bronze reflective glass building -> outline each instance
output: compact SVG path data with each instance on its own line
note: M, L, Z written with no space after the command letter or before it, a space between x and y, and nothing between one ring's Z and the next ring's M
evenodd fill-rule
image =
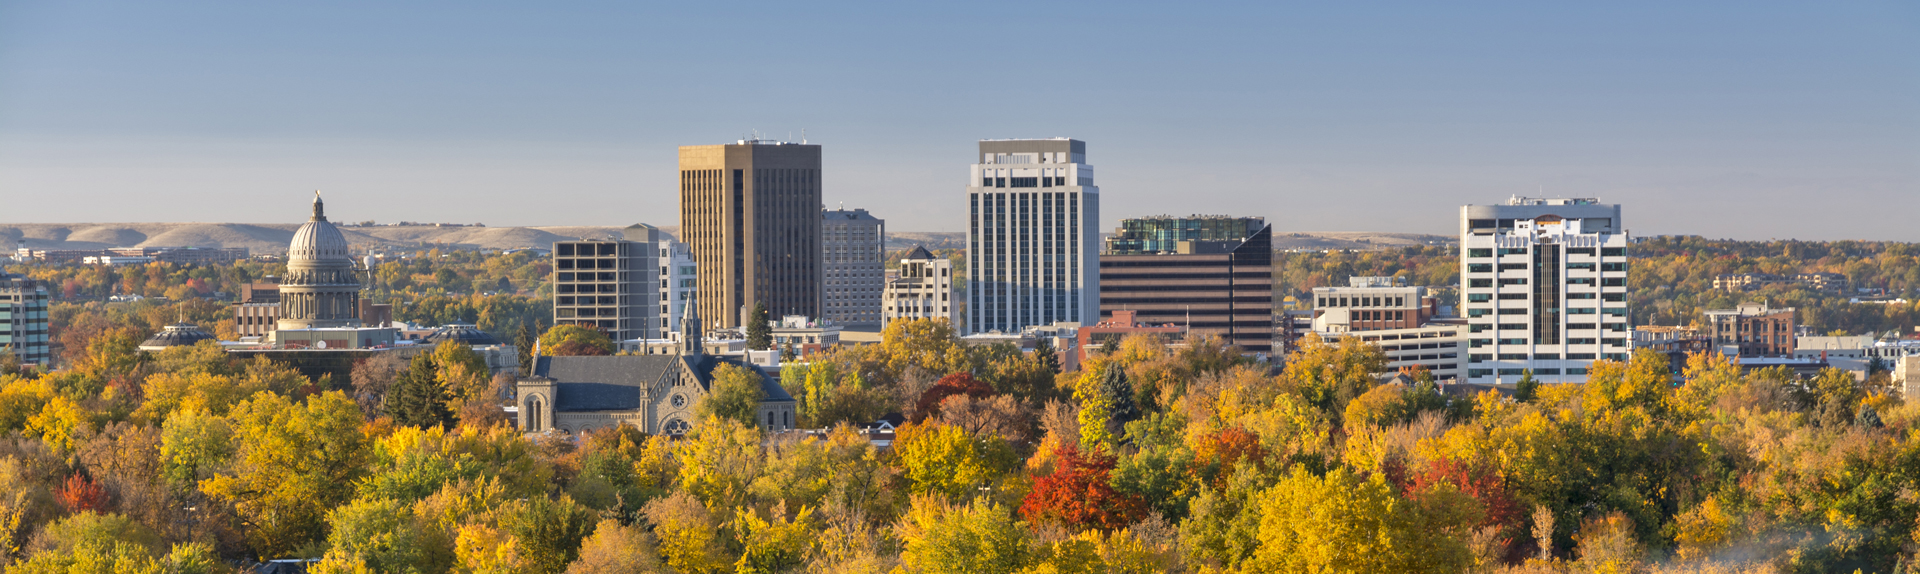
M679 152L681 234L697 265L699 314L710 324L706 327L738 328L746 311L764 301L772 318L795 314L821 318L823 276L821 234L822 186L820 145L742 139L734 144L680 147Z

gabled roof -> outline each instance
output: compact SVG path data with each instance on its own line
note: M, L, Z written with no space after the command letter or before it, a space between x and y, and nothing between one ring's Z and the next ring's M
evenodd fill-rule
M916 245L916 247L907 254L903 259L932 259L935 257L921 245Z
M554 410L558 411L632 410L641 408L643 390L664 379L675 364L682 362L704 390L710 390L713 370L724 362L746 368L760 376L760 384L768 402L793 402L793 398L755 366L731 359L702 354L694 356L674 355L572 356L537 357L533 375L555 380Z

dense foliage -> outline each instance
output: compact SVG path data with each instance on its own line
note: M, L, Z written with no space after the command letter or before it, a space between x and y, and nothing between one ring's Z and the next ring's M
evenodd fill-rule
M750 415L760 389L746 371L719 373L707 417L686 437L647 436L627 427L572 436L518 434L501 416L510 377L490 377L473 352L449 343L405 359L384 354L359 364L350 381L312 380L267 359L235 360L211 343L147 354L135 351L130 327L91 329L61 371L0 372L0 561L21 572L219 572L248 559L312 557L316 572L1598 572L1892 572L1913 558L1920 519L1920 408L1838 371L1801 381L1778 369L1745 373L1725 359L1695 356L1677 379L1659 354L1596 364L1587 384L1535 387L1529 397L1445 394L1418 370L1411 387L1378 384L1381 352L1350 339L1334 346L1311 338L1279 369L1246 361L1213 339L1175 348L1151 337L1130 337L1065 374L1010 346L968 347L942 321L891 324L878 345L841 348L781 372L809 433L767 434ZM889 411L907 417L884 450L855 429Z

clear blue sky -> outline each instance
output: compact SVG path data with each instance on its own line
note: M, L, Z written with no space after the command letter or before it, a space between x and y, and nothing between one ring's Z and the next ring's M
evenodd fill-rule
M729 142L751 130L825 145L827 204L870 208L895 230L960 231L966 170L976 139L1067 136L1085 140L1103 192L1104 228L1123 217L1164 213L1264 215L1280 230L1361 230L1454 233L1459 204L1499 202L1510 195L1591 196L1622 204L1634 234L1920 240L1920 2L1465 2L1157 3L685 2L0 2L0 222L155 221L299 222L312 189L324 189L336 219L452 221L508 225L676 224L675 146Z

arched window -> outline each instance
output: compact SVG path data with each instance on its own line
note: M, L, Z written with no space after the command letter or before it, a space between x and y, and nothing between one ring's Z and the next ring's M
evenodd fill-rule
M770 411L766 414L767 422L767 428L774 428L775 420L774 413Z
M526 432L537 432L542 430L542 402L538 397L534 397L527 400L524 408L528 411Z
M792 427L792 422L791 411L783 411L783 421L785 427Z
M671 435L679 435L686 434L690 429L689 424L680 419L676 418L668 421L663 427L664 432Z

